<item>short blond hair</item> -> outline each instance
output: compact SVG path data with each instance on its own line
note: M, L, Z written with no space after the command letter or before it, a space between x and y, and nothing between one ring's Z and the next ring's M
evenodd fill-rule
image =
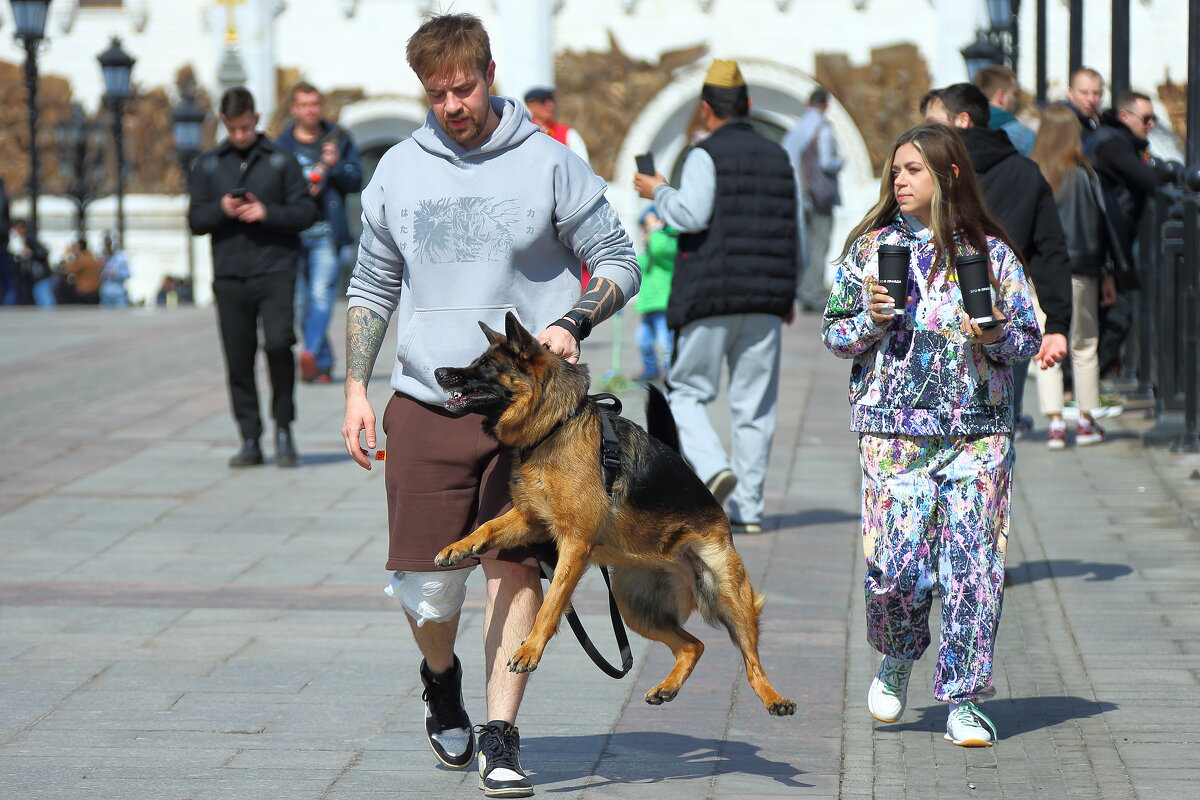
M406 51L408 64L423 83L432 78L451 74L459 70L469 72L475 70L485 75L492 60L489 37L480 19L472 14L461 13L433 16L429 17L408 40Z

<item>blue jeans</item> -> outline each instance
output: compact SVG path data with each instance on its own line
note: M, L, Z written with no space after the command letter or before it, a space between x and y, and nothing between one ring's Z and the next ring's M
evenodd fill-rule
M637 332L637 342L642 358L644 376L655 376L665 373L671 361L673 338L667 324L666 311L644 312ZM655 350L656 342L661 352L661 363L657 358Z
M57 306L57 302L55 292L54 277L48 277L39 281L32 286L32 293L35 304L39 307L48 308Z
M327 372L332 368L333 358L327 332L337 288L340 265L332 236L313 237L301 237L302 249L299 260L297 279L297 318L302 320L303 348L314 354L318 371Z

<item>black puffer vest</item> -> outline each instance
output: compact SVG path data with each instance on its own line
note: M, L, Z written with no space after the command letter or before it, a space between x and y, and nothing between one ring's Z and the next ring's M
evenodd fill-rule
M795 295L797 268L797 235L795 183L791 165L783 149L756 133L747 120L734 120L723 125L697 146L708 152L715 164L716 186L713 213L708 228L700 233L681 234L667 313L669 327L676 330L697 319L729 314L766 313L783 317L790 311Z

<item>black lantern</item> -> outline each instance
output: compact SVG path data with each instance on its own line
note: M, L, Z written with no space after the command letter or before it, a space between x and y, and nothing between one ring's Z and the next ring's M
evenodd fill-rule
M189 177L192 163L200 153L203 125L206 118L205 112L195 105L190 95L185 94L171 116L173 132L180 163L184 190L187 194ZM192 237L190 230L185 230L185 237L187 244L187 258L189 286L195 286L195 263Z
M136 60L122 49L119 37L113 36L109 49L99 55L97 59L101 68L106 88L105 99L111 110L116 168L117 228L122 247L126 247L125 225L123 205L125 178L125 161L123 149L123 115L125 104L132 97L131 84L131 72Z
M111 41L109 49L97 56L101 68L106 89L106 98L111 101L125 101L131 96L131 72L136 60L123 50L119 38L114 36Z
M991 30L993 32L1008 31L1012 29L1013 18L1016 13L1016 3L1011 0L987 0L987 5Z
M28 186L30 201L27 229L28 240L36 243L38 232L39 159L37 143L38 120L37 103L38 75L37 52L40 43L44 40L49 0L10 0L16 27L16 38L21 41L26 53L24 69L27 94L27 106L30 168Z
M966 65L969 80L973 81L976 74L980 69L990 65L1000 63L1003 58L1003 51L987 37L984 32L978 31L976 41L960 51Z
M191 97L185 95L171 115L173 132L177 151L186 172L191 163L199 153L204 121L206 117L205 112L195 105Z
M16 35L18 39L39 41L44 38L44 35L50 0L11 0L12 11L17 29Z

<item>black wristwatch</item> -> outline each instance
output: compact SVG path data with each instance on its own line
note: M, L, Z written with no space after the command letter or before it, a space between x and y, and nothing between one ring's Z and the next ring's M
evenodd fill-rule
M590 316L580 309L573 309L565 314L558 320L552 324L563 328L573 335L576 340L582 342L591 333L592 323Z

